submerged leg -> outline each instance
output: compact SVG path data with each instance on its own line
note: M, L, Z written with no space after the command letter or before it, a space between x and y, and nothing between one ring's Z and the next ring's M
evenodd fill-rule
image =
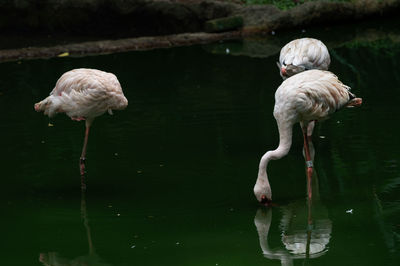
M306 259L309 259L310 255L310 251L311 239L313 228L312 209L312 199L309 194L309 196L307 202L308 211L307 226L307 232L306 251ZM311 182L311 178L309 181L308 179L308 184L312 183Z
M83 147L80 159L80 165L81 183L81 187L82 189L86 189L85 176L85 169L86 153L88 138L89 133L90 125L86 124L85 136L84 141Z

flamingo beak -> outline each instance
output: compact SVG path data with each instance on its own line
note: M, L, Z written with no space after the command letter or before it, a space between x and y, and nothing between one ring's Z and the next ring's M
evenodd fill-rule
M281 69L281 73L283 76L287 76L287 72L285 67L282 67Z
M264 194L263 196L262 194L260 203L266 206L268 206L272 205L272 200L267 198Z

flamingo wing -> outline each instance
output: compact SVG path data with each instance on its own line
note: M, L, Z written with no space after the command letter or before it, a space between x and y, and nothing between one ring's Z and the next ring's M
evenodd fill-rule
M293 113L296 117L297 122L301 121L324 120L331 114L345 106L351 100L354 95L349 92L350 88L342 83L333 73L327 71L315 70L310 70L298 74L284 81L275 94L277 109L278 110L288 113L288 114Z

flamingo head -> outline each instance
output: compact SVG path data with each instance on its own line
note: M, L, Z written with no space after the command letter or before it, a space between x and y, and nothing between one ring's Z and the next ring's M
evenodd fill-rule
M278 62L277 63L277 64L280 70L280 74L281 76L284 80L294 75L304 71L311 68L301 65L298 66L293 64L286 64L284 61L282 64Z
M272 197L271 188L268 182L264 183L265 182L257 182L254 188L254 193L258 201L262 204L266 206L271 206L272 201Z
M37 112L47 111L45 110L49 107L50 103L46 100L44 100L40 102L34 104L34 110Z
M48 109L51 103L51 100L50 102L49 97L48 97L43 100L39 102L34 104L34 108L36 112L39 112L46 111L46 109Z
M279 69L281 77L285 80L285 79L289 77L287 72L286 67L287 67L285 63L276 62L277 65Z

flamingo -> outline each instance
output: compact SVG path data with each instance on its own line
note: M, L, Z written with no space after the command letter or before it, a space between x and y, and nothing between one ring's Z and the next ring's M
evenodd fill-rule
M323 42L319 40L312 38L303 38L299 39L296 39L288 43L281 49L280 53L279 62L276 63L280 71L280 75L284 80L289 77L304 71L312 69L328 70L330 63L330 56L327 48ZM310 121L307 131L308 133L308 137L311 138L313 130L315 126L315 121Z
M254 187L254 193L258 201L266 205L271 204L272 196L270 184L267 175L267 166L270 160L277 160L288 154L292 141L292 129L295 123L300 122L303 131L308 183L308 197L311 201L311 179L313 166L308 144L307 127L310 121L316 120L321 121L327 119L329 115L344 107L353 107L362 105L362 99L357 97L350 92L350 87L345 85L332 73L328 71L316 70L311 70L302 72L287 79L279 86L275 94L275 104L273 113L276 120L280 136L279 145L277 149L266 152L262 157L259 164L258 178Z
M288 43L281 49L280 53L279 62L277 62L277 65L280 70L280 75L284 80L294 75L306 70L315 69L324 70L328 70L330 63L330 56L327 48L324 43L319 40L311 38L303 38L299 39L296 39Z
M83 147L80 159L80 173L82 178L81 183L83 190L85 186L84 180L86 153L89 131L95 117L99 116L108 111L111 115L113 110L121 110L127 108L128 102L124 95L120 84L117 78L114 74L95 69L89 69L81 68L79 69L74 69L63 74L58 80L54 88L48 97L34 105L34 109L38 112L44 111L44 114L52 117L58 113L64 113L69 116L72 120L79 121L85 120L85 135Z

